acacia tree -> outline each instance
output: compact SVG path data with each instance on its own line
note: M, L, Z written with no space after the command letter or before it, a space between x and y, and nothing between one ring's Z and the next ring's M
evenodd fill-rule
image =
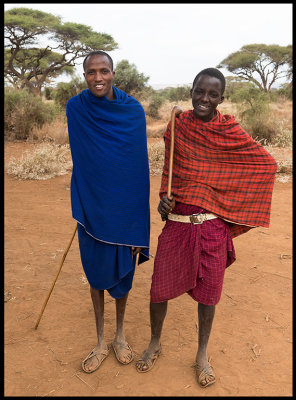
M270 91L272 85L280 78L286 77L287 79L291 79L292 59L292 45L285 46L260 44L250 44L242 47L239 51L232 53L222 61L220 63L216 68L225 68L236 75L256 85L257 87L266 92Z
M93 50L97 50L112 51L119 46L110 35L93 31L91 27L82 24L74 23L62 23L61 18L44 12L27 8L14 8L5 12L4 20L5 42L5 52L4 69L5 79L16 88L26 88L36 94L41 95L41 90L45 83L49 82L63 73L73 74L75 65L77 65L80 58L85 57L87 53Z

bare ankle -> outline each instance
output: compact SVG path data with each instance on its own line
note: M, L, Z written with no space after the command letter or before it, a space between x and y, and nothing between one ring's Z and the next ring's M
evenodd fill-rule
M149 344L148 348L153 350L157 350L161 347L160 338L154 338L153 340L152 338Z

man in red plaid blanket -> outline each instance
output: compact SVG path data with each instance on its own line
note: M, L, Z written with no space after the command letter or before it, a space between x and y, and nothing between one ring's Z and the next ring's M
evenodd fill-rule
M164 137L165 141L165 160L162 177L158 210L163 220L167 220L159 237L152 279L150 305L151 339L148 347L137 362L136 367L138 372L147 372L152 368L161 351L161 332L167 309L167 301L187 292L198 304L198 349L195 361L197 381L201 387L207 387L215 382L215 375L207 356L207 348L216 306L221 296L225 269L235 261L235 252L232 239L254 227L260 226L269 227L272 192L277 165L273 157L244 131L231 115L221 115L216 108L224 100L225 79L222 73L213 67L200 71L194 80L191 92L193 110L182 112L175 122L175 132L172 186L172 195L169 199L166 195L167 189L171 123L168 124Z

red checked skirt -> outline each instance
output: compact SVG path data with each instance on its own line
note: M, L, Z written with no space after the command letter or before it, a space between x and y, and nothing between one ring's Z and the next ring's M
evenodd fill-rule
M152 304L166 301L177 297L186 292L196 301L206 305L216 305L219 301L221 296L225 270L230 265L236 260L235 252L230 232L228 223L220 218L216 218L197 225L167 220L158 240L158 245L154 265L150 295ZM181 215L190 215L196 213L207 213L209 212L197 206L176 203L173 213Z

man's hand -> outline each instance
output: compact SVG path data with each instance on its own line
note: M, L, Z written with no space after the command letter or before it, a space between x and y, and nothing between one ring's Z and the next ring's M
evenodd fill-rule
M132 250L133 255L136 255L140 253L142 249L141 247L133 247L131 248Z
M158 211L160 214L163 221L168 219L168 215L174 208L175 206L175 200L172 195L170 198L163 196L159 203L158 207Z

